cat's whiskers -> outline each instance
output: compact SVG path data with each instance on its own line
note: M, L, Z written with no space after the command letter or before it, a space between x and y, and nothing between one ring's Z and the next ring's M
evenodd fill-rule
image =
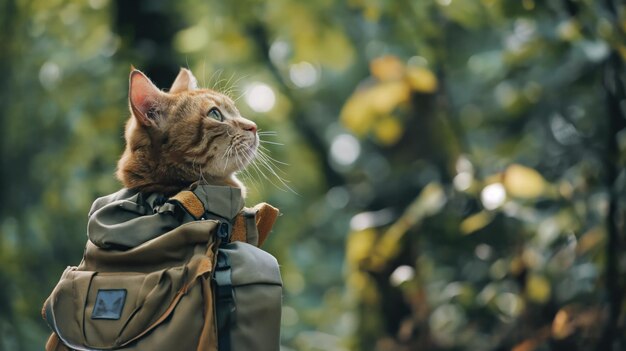
M232 152L233 146L232 144L230 145L229 145L225 151L222 156L222 160L225 156L227 162Z
M259 137L259 142L263 144L268 144L280 146L284 146L284 144L282 143L266 140L265 140L261 138L268 137L276 137L278 132L274 131L260 131L256 133Z
M230 157L232 153L232 150L235 144L232 142L233 138L233 137L229 132L227 129L226 133L231 142L226 149L221 158L224 159L224 157L226 157L222 171L225 172L227 165L228 167Z
M265 179L274 185L275 185L257 164L256 164L255 160L251 159L251 156L248 156L244 154L243 157L245 157L249 164L250 167L251 165L259 177L261 177Z
M239 100L245 95L245 91L242 91L239 95L239 96L233 99L234 102L238 102L238 100Z
M259 138L264 137L276 137L278 133L275 131L268 131L261 130L257 131L257 136L258 134ZM261 140L260 138L260 141L264 141L266 140Z
M227 148L222 156L222 160L225 157L223 169L222 171L225 172L226 168L229 163L230 157L233 151L233 146L235 146L231 143Z
M205 177L204 178L203 170L201 166L202 165L198 165L198 175L199 173L198 181L208 182L207 181ZM195 171L195 168L197 156L192 160L192 171L196 172Z
M223 71L223 69L220 69L217 71L218 75L211 88L213 90L217 90L216 88L223 80L221 78Z
M265 140L259 140L261 144L262 143L276 145L280 146L284 146L284 144L276 142L269 141Z
M203 78L202 85L204 87L206 87L206 60L207 59L203 60L203 65L202 80Z
M267 169L280 183L285 189L281 189L281 187L277 185L278 188L282 190L288 190L296 194L298 194L287 184L289 181L285 179L280 175L277 172L274 168L278 169L280 173L286 174L282 169L274 164L272 160L268 158L269 156L265 154L262 150L259 150L257 157L263 167Z
M242 93L239 87L231 87L223 93L228 96L235 102L242 96ZM235 98L232 93L236 93L238 96Z
M228 149L230 154L234 153L233 161L235 162L237 171L233 173L239 178L243 178L239 180L245 179L247 184L253 183L252 184L256 191L257 189L256 185L254 182L254 178L250 175L249 177L245 170L245 165L241 158L239 150L239 144L233 139L230 144Z
M277 166L276 163L281 164L279 165L289 166L289 164L275 159L270 156L269 155L269 149L268 149L262 145L259 145L259 151L261 155L267 159L267 161L271 162L271 164L284 173L284 171Z
M235 75L235 73L233 72L228 80L224 85L225 88L226 86L226 90L223 92L222 93L230 97L229 90L230 92L230 83L234 77Z
M240 176L245 177L247 183L252 185L257 193L258 193L259 188L259 184L255 179L254 177L244 163L239 157L236 157L236 160L239 170L236 175Z
M255 157L250 152L243 153L243 155L256 173L268 181L277 188L283 191L290 191L297 194L287 183L289 182L277 173L287 174L276 164L288 165L271 157L267 154L268 150L261 145L259 145ZM268 176L265 171L269 172L272 177ZM273 177L277 178L278 183L273 180Z
M230 97L230 93L229 95L231 89L234 84L238 83L243 77L237 79L233 85L230 83L234 77L235 73L231 74L231 75L227 80L226 78L220 79L221 78L221 74L220 72L219 80L214 83L212 88L211 89L221 93L221 94L226 95Z
M246 78L250 76L248 75L244 75L236 79L231 85L230 81L226 83L226 88L224 92L222 93L230 97L235 102L241 98L244 94L244 92L243 91L239 91L238 85L237 85L241 80ZM238 90L239 95L237 98L233 98L232 93L236 90Z

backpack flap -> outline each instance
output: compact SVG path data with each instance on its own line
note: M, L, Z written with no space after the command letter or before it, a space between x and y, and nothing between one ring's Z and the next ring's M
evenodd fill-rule
M56 332L63 343L77 350L99 349L110 350L121 348L139 339L166 321L183 297L187 296L190 288L195 285L199 277L206 276L213 270L213 244L203 244L204 250L197 250L187 263L177 266L146 273L138 272L107 272L83 271L80 266L67 268L44 306L44 317L52 329ZM196 327L190 319L188 328L200 330L205 322L200 313ZM203 309L203 299L197 295L198 308ZM193 294L201 294L200 289L194 289Z

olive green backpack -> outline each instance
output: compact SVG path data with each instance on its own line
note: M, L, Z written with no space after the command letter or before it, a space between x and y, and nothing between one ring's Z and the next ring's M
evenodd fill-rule
M126 189L95 201L89 214L88 239L81 264L68 267L44 305L42 315L53 332L46 345L46 350L199 350L216 351L279 350L282 283L276 258L257 247L266 239L279 211L264 203L251 208L244 208L240 190L235 188L197 184L169 199L157 194L145 194Z

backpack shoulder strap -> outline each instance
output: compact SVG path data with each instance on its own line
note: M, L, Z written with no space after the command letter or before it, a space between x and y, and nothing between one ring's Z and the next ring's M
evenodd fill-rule
M201 218L205 214L205 209L203 204L201 200L191 191L187 190L183 190L169 199L179 204L192 216L197 220Z
M270 232L280 212L278 209L267 203L260 203L252 208L245 208L239 213L235 219L232 237L232 241L242 241L260 247L269 235Z

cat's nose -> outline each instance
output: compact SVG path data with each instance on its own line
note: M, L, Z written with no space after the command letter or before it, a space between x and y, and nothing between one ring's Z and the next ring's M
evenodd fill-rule
M244 131L249 131L253 133L256 133L257 129L257 125L255 123L251 122L243 124L242 125L242 129L246 130Z

